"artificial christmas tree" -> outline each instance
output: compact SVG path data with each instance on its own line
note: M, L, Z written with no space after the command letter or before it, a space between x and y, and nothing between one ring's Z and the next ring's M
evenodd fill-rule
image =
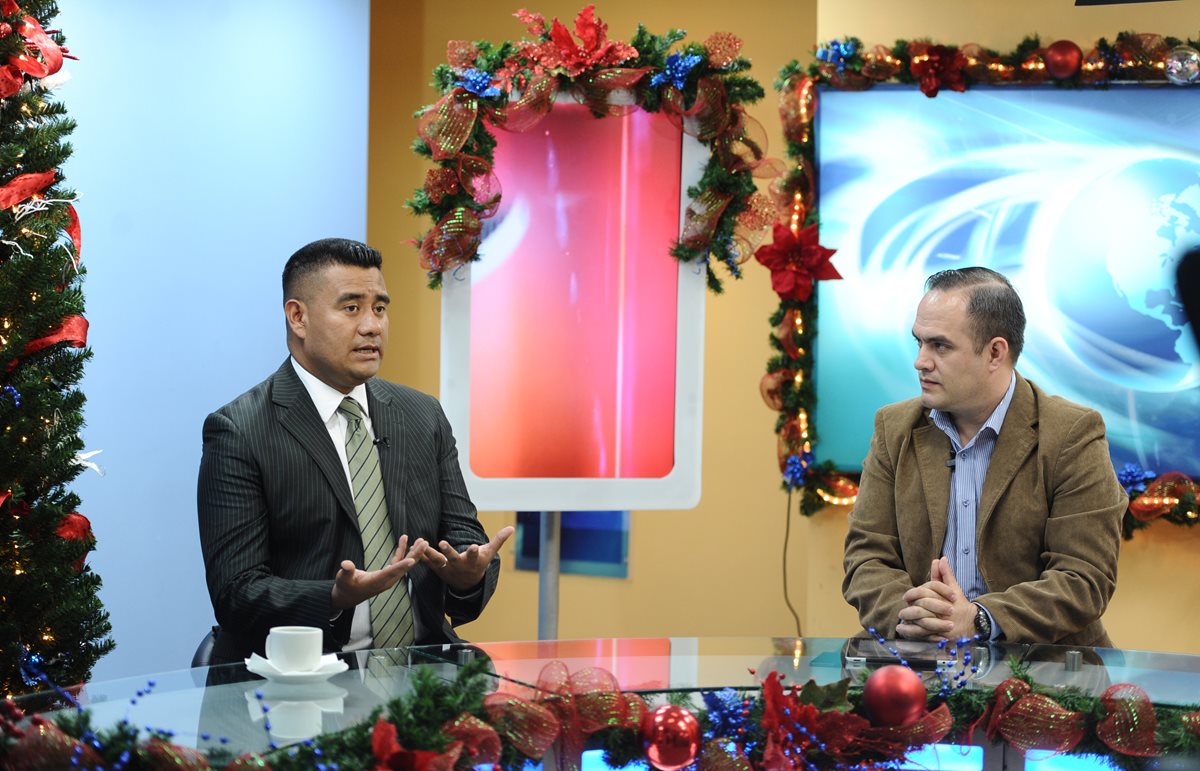
M87 358L79 224L73 204L76 194L63 183L62 166L72 151L64 138L76 127L63 106L51 97L51 83L67 55L61 32L45 29L58 10L52 1L0 2L0 696L41 688L41 676L61 685L85 681L98 658L113 647L108 618L96 594L101 580L83 561L95 541L78 497L66 487L84 468L80 457L83 395L78 387Z

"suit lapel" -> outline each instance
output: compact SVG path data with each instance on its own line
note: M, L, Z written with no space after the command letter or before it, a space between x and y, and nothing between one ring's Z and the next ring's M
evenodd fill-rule
M345 472L331 440L329 434L303 384L297 376L289 358L272 377L271 395L279 422L301 445L313 459L331 487L341 507L357 529L357 520L352 496Z
M931 532L933 554L940 554L945 536L948 514L950 479L950 469L946 464L950 447L948 438L933 422L928 422L913 432L913 437Z
M385 485L385 496L391 521L397 537L408 532L407 514L404 506L407 476L404 472L406 456L406 435L403 412L386 389L379 387L373 380L367 382L368 406L376 439L380 441L379 452L381 470Z
M1028 382L1018 375L1010 405L996 442L985 479L978 511L976 533L978 539L995 510L1001 497L1011 484L1020 468L1037 443L1037 411L1032 389Z

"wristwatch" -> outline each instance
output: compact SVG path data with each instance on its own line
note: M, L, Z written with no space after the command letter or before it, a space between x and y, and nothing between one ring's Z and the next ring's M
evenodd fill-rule
M991 639L992 625L989 615L982 605L976 603L977 611L974 621L975 630L979 638L983 641L987 641Z

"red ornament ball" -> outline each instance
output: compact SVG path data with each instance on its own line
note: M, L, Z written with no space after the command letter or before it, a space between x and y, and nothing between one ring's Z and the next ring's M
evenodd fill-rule
M647 713L641 723L640 731L647 758L653 767L662 771L677 771L693 763L698 753L700 738L700 726L695 716L685 708L673 705L663 705Z
M1080 47L1072 41L1066 40L1060 40L1053 43L1044 50L1043 58L1047 70L1052 77L1058 80L1064 80L1072 77L1079 72L1083 58L1083 53Z
M898 665L887 665L873 672L866 681L863 693L863 702L874 724L889 727L906 725L917 721L925 714L927 694L925 687L919 675L909 668Z

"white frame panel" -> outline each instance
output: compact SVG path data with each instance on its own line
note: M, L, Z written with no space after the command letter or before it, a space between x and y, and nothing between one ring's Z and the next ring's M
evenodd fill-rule
M704 263L679 263L676 345L674 467L662 478L488 478L476 476L470 468L470 319L471 297L470 264L444 274L442 290L440 391L441 401L455 433L463 476L475 506L482 511L558 511L669 509L691 509L699 503L701 486L704 338L707 283ZM689 202L686 190L699 181L710 152L696 138L683 134L679 223L680 232Z

